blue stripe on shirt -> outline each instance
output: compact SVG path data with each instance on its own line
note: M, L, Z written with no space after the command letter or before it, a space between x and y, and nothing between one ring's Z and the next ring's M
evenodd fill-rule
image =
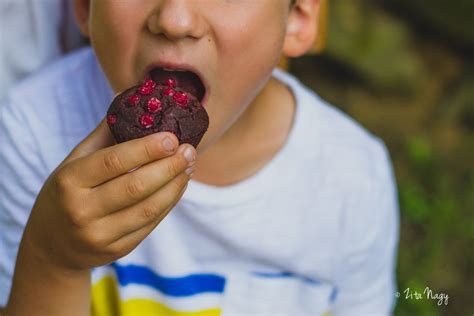
M285 277L292 278L297 278L303 280L304 282L316 285L316 284L320 284L321 282L317 280L295 274L291 272L284 271L280 272L261 272L253 271L252 274L259 277L268 278L287 278Z
M178 297L189 296L197 294L210 292L217 293L223 293L225 284L225 278L222 276L214 274L193 274L182 277L165 277L157 274L147 267L132 264L128 265L120 265L116 263L112 263L111 265L115 270L117 275L118 281L121 286L125 286L129 284L137 284L149 286L167 295Z

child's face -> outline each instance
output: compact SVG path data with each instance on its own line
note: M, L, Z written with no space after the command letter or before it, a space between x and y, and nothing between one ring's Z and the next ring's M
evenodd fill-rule
M153 68L161 67L191 70L200 76L206 89L203 104L210 116L210 125L200 147L204 148L213 143L228 129L265 86L272 71L281 56L287 32L291 0L136 0L128 1L106 0L79 0L86 9L88 17L86 31L107 78L116 93L142 81Z

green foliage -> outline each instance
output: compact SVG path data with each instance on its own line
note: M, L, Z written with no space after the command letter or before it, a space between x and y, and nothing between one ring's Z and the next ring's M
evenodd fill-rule
M465 46L474 45L474 29L473 25L474 17L474 1L470 0L458 0L454 1L438 0L387 0L403 10L417 15L426 24L437 31L444 33L455 40L465 44Z
M328 44L325 54L351 67L365 80L372 85L381 88L392 88L408 90L415 89L417 83L425 80L425 73L422 63L411 50L409 45L411 40L409 30L394 17L381 11L367 10L367 4L360 0L352 0L350 5L347 1L337 1L331 2L331 12L329 29ZM344 41L337 40L344 37Z
M426 139L419 137L415 137L409 140L408 147L408 153L411 160L415 163L420 166L424 164L429 163L430 159L432 156L432 151L431 147Z
M428 201L426 196L420 187L412 184L408 184L400 187L400 202L403 207L405 211L404 215L406 216L407 220L411 222L420 224L426 221L430 217L431 213L431 209Z

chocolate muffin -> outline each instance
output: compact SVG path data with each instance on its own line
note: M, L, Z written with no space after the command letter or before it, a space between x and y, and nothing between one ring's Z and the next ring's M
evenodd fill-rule
M149 135L153 133L168 131L175 134L179 140L179 144L188 143L196 147L201 140L209 125L208 114L196 96L176 86L176 81L170 78L160 85L152 79L147 79L143 84L132 87L115 97L107 112L107 123L115 139L119 143Z

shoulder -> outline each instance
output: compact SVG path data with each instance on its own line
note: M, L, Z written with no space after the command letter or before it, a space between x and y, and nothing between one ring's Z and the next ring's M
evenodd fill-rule
M383 141L378 137L371 133L343 111L323 100L313 91L305 86L294 77L281 71L275 71L275 76L290 87L296 99L297 109L295 120L295 127L297 131L296 141L298 145L298 151L304 155L306 159L318 163L313 166L319 170L320 177L317 181L325 181L317 184L336 185L341 189L353 190L354 187L369 186L390 172L391 164L387 149Z
M382 139L367 130L357 122L339 109L319 99L317 108L318 122L320 125L317 129L317 134L320 138L320 159L322 166L326 166L327 170L332 170L332 177L333 181L348 183L348 189L352 190L356 187L360 189L368 189L376 183L383 180L380 178L385 177L391 166L388 150Z
M349 238L353 243L368 244L370 238L389 227L394 228L397 222L398 205L395 179L389 153L383 141L371 133L353 119L334 106L324 101L315 93L288 74L283 74L283 81L287 83L294 92L298 109L295 120L296 137L294 141L296 145L292 160L300 163L292 163L292 170L296 170L300 190L311 196L314 207L305 210L309 218L314 218L314 222L319 222L322 215L333 220L334 230Z
M313 187L333 198L334 207L331 216L337 219L338 231L340 235L339 253L342 259L356 253L367 255L371 252L393 254L398 234L398 207L396 181L389 152L383 140L370 132L352 118L339 109L323 100L308 88L303 86L300 97L301 101L300 105L306 121L306 133L312 137L307 137L306 144L317 148L313 157L315 179L307 180L315 183Z

